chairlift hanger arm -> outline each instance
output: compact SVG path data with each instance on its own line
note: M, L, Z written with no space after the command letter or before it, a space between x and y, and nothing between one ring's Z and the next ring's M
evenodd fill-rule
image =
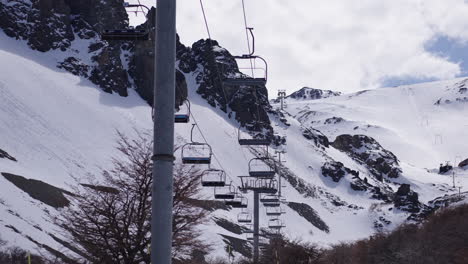
M127 8L138 7L142 7L146 8L148 12L150 11L150 7L149 9L146 5L138 4L131 4L128 2L124 2L124 7Z

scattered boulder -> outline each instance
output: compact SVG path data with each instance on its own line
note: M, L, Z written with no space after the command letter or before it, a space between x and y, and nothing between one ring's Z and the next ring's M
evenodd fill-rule
M444 164L446 165L440 164L439 170L439 174L444 174L452 170L453 168L453 166L448 163Z
M330 144L329 141L329 139L321 132L320 131L313 128L311 128L301 127L302 133L302 134L306 139L314 141L314 144L318 147L324 146L322 147L328 148Z
M418 213L421 209L421 204L418 199L418 193L411 190L410 185L408 184L402 184L398 189L394 197L394 203L395 207L400 209L401 210L406 211L412 213Z
M359 172L350 169L344 166L343 163L334 161L332 160L333 161L329 161L325 162L321 168L321 172L324 177L331 177L334 182L338 182L347 174L351 174L354 176L359 176Z
M391 152L385 149L374 139L365 135L350 135L346 134L338 136L332 144L333 147L348 154L352 158L358 162L367 166L372 175L374 175L379 181L383 181L383 177L395 178L399 177L402 172L397 157Z
M9 181L20 189L29 194L33 198L55 208L60 208L68 206L71 202L63 195L65 194L74 196L73 194L65 190L56 187L41 181L32 179L27 179L21 176L3 172L1 174Z

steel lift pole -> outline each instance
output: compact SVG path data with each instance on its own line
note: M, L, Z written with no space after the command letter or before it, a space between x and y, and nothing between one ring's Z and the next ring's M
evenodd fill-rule
M175 71L176 49L176 0L158 0L157 3L155 21L155 70L154 93L154 111L155 115L154 126L153 184L152 189L151 250L151 263L156 264L171 264L172 234L173 177L174 126L175 92Z
M254 221L253 248L253 264L257 264L259 260L259 192L256 190L254 190Z

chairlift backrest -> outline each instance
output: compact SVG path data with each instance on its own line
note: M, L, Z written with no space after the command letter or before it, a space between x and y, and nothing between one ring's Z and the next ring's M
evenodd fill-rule
M242 126L239 126L238 131L238 141L241 146L268 146L271 144L271 140L263 138L244 138L240 135L242 135Z
M215 169L209 169L202 172L201 181L202 186L207 187L224 187L226 184L226 174L223 170Z
M183 164L210 164L211 162L212 150L210 145L206 143L193 142L189 142L191 143L188 143L183 146L181 151L182 161Z
M269 161L275 166L275 162L269 158L254 158L250 160L248 165L249 169L249 175L253 177L270 178L274 177L277 170L266 162Z
M175 123L186 123L190 122L191 108L191 106L189 101L188 99L184 101L185 106L186 104L187 111L184 113L176 113L175 116Z
M256 61L260 60L264 65L264 67L251 67L247 70L256 71L260 70L263 71L263 75L260 77L246 76L248 75L243 74L239 77L228 77L223 80L223 85L230 86L250 86L248 87L257 86L263 87L266 85L268 78L268 65L265 59L259 56L253 55L244 55L240 56L234 56L235 59L240 60L252 60ZM251 65L257 65L256 62Z
M214 190L214 195L215 199L230 200L234 199L236 195L236 193L233 186L231 185L226 184L224 187L215 187Z
M104 40L141 40L145 41L149 40L150 24L148 20L145 29L135 29L130 26L128 28L112 29L105 29L101 34L101 39ZM149 8L144 5L138 4L129 4L128 2L124 2L124 8L139 7L146 8L149 12Z

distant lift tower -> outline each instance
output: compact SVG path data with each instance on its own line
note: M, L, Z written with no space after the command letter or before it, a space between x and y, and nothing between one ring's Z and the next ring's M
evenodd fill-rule
M285 107L284 98L285 100L286 95L286 91L284 90L278 90L278 99L279 99L281 104L281 108L279 109L283 110Z

